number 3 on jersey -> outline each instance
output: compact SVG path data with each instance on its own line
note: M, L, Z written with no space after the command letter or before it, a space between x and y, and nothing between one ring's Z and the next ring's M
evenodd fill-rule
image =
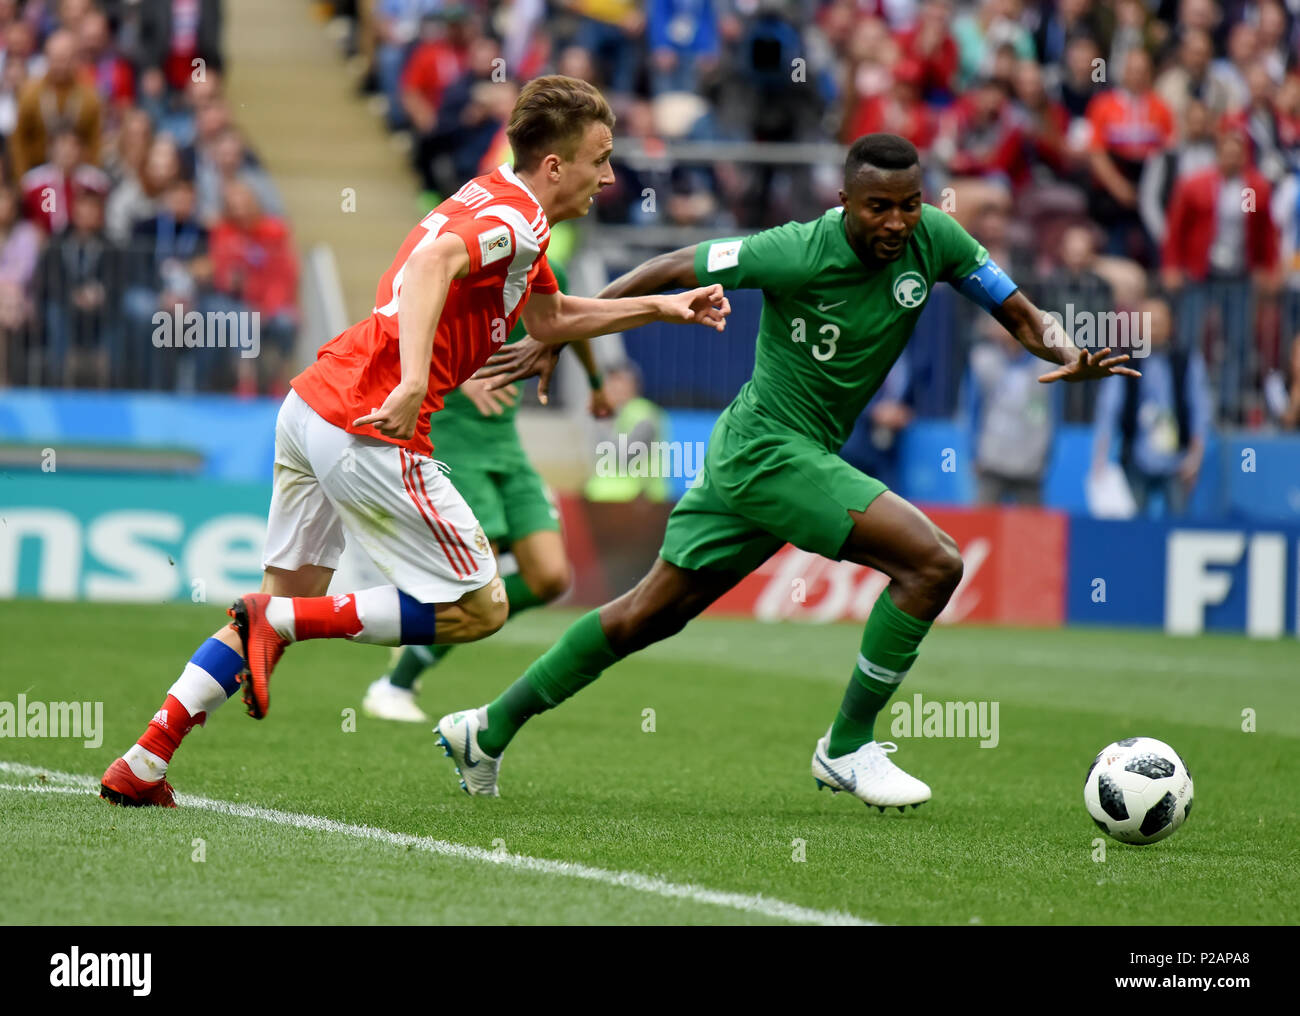
M817 345L813 346L811 352L817 360L824 362L832 358L836 350L836 344L840 335L840 330L838 326L832 323L825 323L818 330L819 334L825 336ZM822 349L823 343L826 348Z
M812 354L819 362L824 362L832 358L836 351L836 345L841 332L838 326L829 322L819 326L818 333L822 337L812 348ZM806 342L806 324L802 317L793 319L792 342L801 343Z

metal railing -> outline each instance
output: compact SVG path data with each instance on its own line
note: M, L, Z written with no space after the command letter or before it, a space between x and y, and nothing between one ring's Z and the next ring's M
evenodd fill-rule
M89 243L46 240L30 277L0 283L0 385L183 391L265 391L278 387L294 363L298 325L296 308L268 315L214 286L200 259L161 259L152 243L115 244L100 236ZM322 288L315 321L334 323Z

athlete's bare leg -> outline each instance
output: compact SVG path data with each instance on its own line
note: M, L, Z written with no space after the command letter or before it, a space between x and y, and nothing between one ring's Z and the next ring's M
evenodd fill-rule
M955 542L917 508L891 491L886 491L875 499L865 511L849 511L854 523L840 553L840 558L871 567L889 576L891 580L887 591L896 606L905 613L924 621L933 620L944 608L962 578L963 562Z
M563 540L559 532L542 530L527 535L513 542L510 548L518 564L520 576L535 596L544 601L549 602L563 595L572 583L572 569L566 554Z

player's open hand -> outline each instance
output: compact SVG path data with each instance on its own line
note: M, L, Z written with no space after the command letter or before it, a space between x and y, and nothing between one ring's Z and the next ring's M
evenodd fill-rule
M414 435L421 406L427 391L416 386L408 386L400 383L390 393L381 407L353 421L353 427L370 425L385 437L401 440L408 440Z
M732 309L721 285L714 284L664 298L665 308L660 320L676 323L692 323L710 326L721 332L725 329L725 319Z
M483 416L488 417L501 415L518 401L519 393L517 386L510 384L506 384L499 388L491 388L488 381L471 378L460 385L460 390L474 405Z
M1078 359L1070 364L1062 366L1038 378L1041 383L1048 383L1060 380L1071 382L1092 380L1112 375L1121 375L1140 378L1140 372L1132 368L1121 366L1132 358L1127 354L1112 355L1108 347L1091 354L1085 349L1081 350Z
M539 401L545 405L548 401L550 379L564 344L549 345L538 341L531 336L525 335L519 341L500 347L473 376L471 380L487 381L487 391L497 391L515 382L535 376L539 378L538 395Z

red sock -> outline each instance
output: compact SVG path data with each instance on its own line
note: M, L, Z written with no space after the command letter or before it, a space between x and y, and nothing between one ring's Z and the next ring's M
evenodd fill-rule
M310 597L297 597L293 599L295 641L322 638L351 638L360 632L363 626L358 617L354 594L332 596Z
M195 724L201 724L207 716L202 712L192 717L182 704L169 693L163 705L150 722L144 733L137 742L141 747L169 762L182 740Z

